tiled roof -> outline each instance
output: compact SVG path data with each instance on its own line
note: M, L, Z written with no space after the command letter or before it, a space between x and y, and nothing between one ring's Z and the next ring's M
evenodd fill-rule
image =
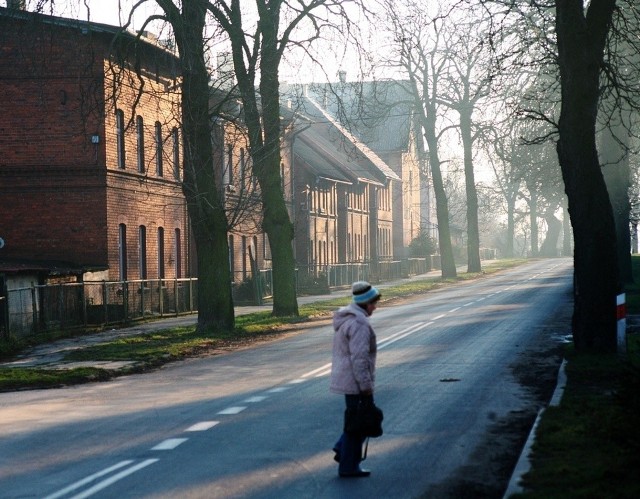
M383 81L322 84L313 84L308 87L308 93L329 114L363 142L372 150L378 153L408 150L413 102L407 81L394 81Z

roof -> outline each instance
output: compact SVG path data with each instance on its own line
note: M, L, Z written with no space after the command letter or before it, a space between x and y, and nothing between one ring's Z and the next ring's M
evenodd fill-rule
M297 97L299 105L296 114L304 120L307 126L297 134L298 138L294 143L294 149L296 154L307 162L312 171L319 176L341 181L373 183L377 185L383 185L389 180L400 180L393 170L376 154L356 137L341 125L315 102L307 97Z
M346 175L331 157L324 153L325 149L312 137L301 134L294 144L294 153L305 161L312 172L318 177L326 178L338 181L351 183L353 179Z
M373 151L364 143L360 140L348 130L337 122L332 116L323 109L312 99L308 98L311 104L315 106L322 116L334 127L356 148L358 152L373 164L386 179L396 180L400 180L400 177Z
M176 57L176 55L158 40L152 37L146 36L146 32L140 36L136 33L117 26L101 23L80 20L49 15L18 9L11 9L4 7L0 7L0 18L6 18L11 20L34 21L42 23L65 28L76 29L82 33L86 33L91 32L101 34L108 34L114 36L122 36L130 41L139 40L146 45L159 50L170 56Z
M338 122L376 153L383 153L408 150L412 123L413 101L408 81L398 80L359 82L348 83L312 84L308 86L308 93L316 102L321 103L322 108Z

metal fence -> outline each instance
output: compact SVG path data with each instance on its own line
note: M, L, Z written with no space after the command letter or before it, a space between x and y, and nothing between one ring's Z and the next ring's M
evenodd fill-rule
M197 278L184 278L169 280L96 281L48 285L37 285L26 288L9 290L5 299L0 303L5 313L6 325L0 326L0 331L5 328L5 333L20 337L44 331L107 325L197 312ZM429 261L420 258L399 261L341 264L296 268L297 293L302 294L327 294L330 290L348 286L354 281L365 280L380 282L424 273L431 269ZM232 285L233 298L236 305L261 304L273 295L272 269L266 269L255 273L256 279L250 274L238 276Z
M9 290L7 298L8 331L15 336L24 336L42 331L128 322L133 320L171 316L195 312L197 308L197 279L188 278L169 280L140 280L115 282L99 281L91 281L50 285L38 285L27 288Z

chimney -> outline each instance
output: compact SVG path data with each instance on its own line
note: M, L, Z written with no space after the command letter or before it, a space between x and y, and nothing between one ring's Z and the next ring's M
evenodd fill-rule
M231 52L222 52L217 54L217 67L218 83L220 88L228 90L235 85L235 74L232 56Z
M22 10L22 11L26 10L26 0L7 0L7 8L9 9L18 10Z

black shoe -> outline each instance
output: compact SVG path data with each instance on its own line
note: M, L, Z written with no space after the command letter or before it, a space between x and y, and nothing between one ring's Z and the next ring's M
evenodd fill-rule
M353 472L339 472L339 476L342 477L346 478L350 478L369 477L371 473L369 470L363 469L359 469Z
M335 454L333 460L339 463L340 461L340 451L336 448L331 449L333 450Z

